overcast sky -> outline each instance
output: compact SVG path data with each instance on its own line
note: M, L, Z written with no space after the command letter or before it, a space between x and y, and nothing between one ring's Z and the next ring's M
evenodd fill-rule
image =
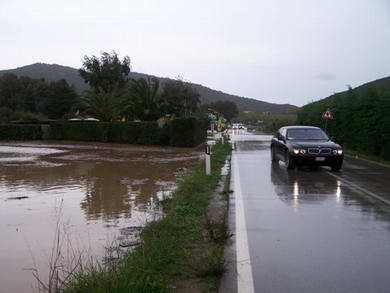
M202 0L191 1L187 0L109 0L0 0L0 69L12 68L37 62L54 63L80 68L83 55L98 54L102 51L116 50L121 56L128 55L132 58L133 70L160 76L175 77L179 75L187 80L230 93L272 102L301 105L345 89L347 84L355 86L365 82L390 75L390 0Z

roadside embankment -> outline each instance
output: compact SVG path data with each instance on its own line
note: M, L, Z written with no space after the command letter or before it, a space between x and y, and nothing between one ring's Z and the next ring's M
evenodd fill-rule
M66 285L65 292L162 292L187 290L189 287L198 288L203 291L215 291L218 280L224 269L223 255L225 242L228 236L226 226L226 209L227 205L220 202L224 195L219 193L220 199L215 197L217 188L221 183L221 170L231 151L230 145L218 143L213 147L211 176L205 175L203 164L199 164L187 175L182 178L172 198L163 202L165 216L160 221L149 223L140 235L141 244L132 250L115 265L110 267L94 266L72 275L71 281ZM225 186L219 189L228 193L229 187ZM225 179L229 176L225 174Z

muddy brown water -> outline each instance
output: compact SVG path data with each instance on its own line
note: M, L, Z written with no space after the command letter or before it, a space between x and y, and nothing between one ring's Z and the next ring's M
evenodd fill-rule
M174 190L177 178L196 163L200 158L200 153L190 149L183 149L88 143L52 143L48 142L32 143L8 143L0 142L0 292L36 292L36 282L32 273L37 268L41 279L47 280L48 266L50 255L55 244L56 227L59 220L62 247L76 249L89 256L101 258L107 253L106 247L124 240L133 227L142 227L148 222L160 218L162 213L157 203Z

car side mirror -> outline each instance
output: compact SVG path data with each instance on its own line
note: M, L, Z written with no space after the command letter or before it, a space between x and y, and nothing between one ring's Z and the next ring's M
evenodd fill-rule
M278 133L277 135L277 139L282 141L285 142L285 139L282 135Z

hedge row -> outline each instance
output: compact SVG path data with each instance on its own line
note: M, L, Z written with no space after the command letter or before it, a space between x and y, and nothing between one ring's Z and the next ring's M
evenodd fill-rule
M328 108L332 111L335 118L327 123L327 130L331 136L335 138L337 142L341 144L349 150L370 156L378 157L384 160L390 161L390 91L379 89L373 87L366 89L356 89L341 93L336 94L326 99L311 103L301 108L298 114L298 124L319 126L325 128L325 123L321 116Z
M182 147L191 147L199 145L205 140L207 125L207 121L195 118L178 118L172 120L166 125L160 128L156 122L117 122L113 123L99 122L55 122L47 124L0 124L0 140L38 140L42 139L55 140L88 141L124 143L148 145L166 145Z
M41 125L28 125L6 124L0 124L0 140L37 140L42 139L42 132Z

